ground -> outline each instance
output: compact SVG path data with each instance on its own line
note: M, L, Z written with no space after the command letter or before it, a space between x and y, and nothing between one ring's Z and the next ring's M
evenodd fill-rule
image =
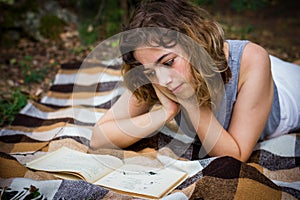
M90 51L91 47L84 47L80 42L75 26L68 26L61 35L61 39L57 41L49 41L37 42L31 41L27 38L22 39L14 48L0 48L0 67L1 71L0 78L0 98L3 100L11 100L13 92L18 88L28 99L39 100L49 88L61 63L81 61L87 56ZM217 6L212 7L207 7L208 11L218 20L223 27L225 32L226 38L235 39L246 39L259 44L268 50L269 53L287 61L300 63L300 16L298 4L281 5L265 9L261 9L254 11L248 11L240 13L232 10L225 0L223 3ZM0 123L0 127L5 124ZM36 73L32 70L35 69Z

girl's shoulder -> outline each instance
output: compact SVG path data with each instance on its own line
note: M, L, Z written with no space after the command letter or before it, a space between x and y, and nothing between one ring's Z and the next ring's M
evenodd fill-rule
M248 42L245 46L241 59L241 68L243 64L244 65L247 66L248 70L249 69L255 68L254 69L263 67L262 66L262 64L267 64L270 62L269 53L261 46L257 44L252 42Z
M229 40L231 39L225 41L228 43L228 47L230 54L240 54L243 56L251 55L257 57L264 58L268 57L268 52L261 46L255 43L248 40Z
M264 48L257 44L252 42L248 42L244 49L241 57L240 66L240 72L239 79L240 79L239 83L240 87L244 82L245 81L253 78L257 78L258 76L267 77L268 77L271 71L271 67L270 58L268 53Z

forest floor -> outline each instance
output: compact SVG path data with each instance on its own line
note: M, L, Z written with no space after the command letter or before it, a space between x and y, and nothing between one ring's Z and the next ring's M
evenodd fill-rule
M12 48L0 48L0 98L2 105L2 110L7 105L16 103L16 91L20 91L22 95L25 94L27 99L38 100L47 92L61 64L66 63L81 61L89 54L92 48L83 46L80 41L78 33L74 25L66 28L59 41L52 41L46 40L42 42L35 42L26 38L19 40L21 41ZM279 13L278 9L266 9L255 11L250 11L239 13L230 9L228 6L220 5L213 9L209 7L207 9L223 27L227 39L246 39L259 44L265 48L269 53L289 62L295 62L300 64L300 19L299 6L287 7L283 7ZM9 121L2 119L2 124L0 121L0 126L6 125ZM3 103L9 103L4 105Z

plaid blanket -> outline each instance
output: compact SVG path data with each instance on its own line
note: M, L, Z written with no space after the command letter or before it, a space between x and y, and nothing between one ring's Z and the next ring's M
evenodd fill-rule
M95 151L88 149L93 125L118 98L124 90L118 60L113 60L109 62L96 62L92 61L85 61L86 65L83 69L81 63L62 64L48 93L38 102L29 102L26 106L16 117L11 126L4 127L0 131L0 180L1 199L137 199L84 181L72 180L61 180L46 172L34 171L24 167L25 163L48 152L55 150L63 146L89 153L113 155L136 164L154 166L161 165L172 160L189 173L189 178L163 199L300 199L300 133L290 134L258 143L249 160L245 163L230 157L199 158L199 148L191 143L189 139L183 135L177 134L172 123L168 124L156 134L142 140L126 149L102 149ZM181 146L186 147L183 153Z

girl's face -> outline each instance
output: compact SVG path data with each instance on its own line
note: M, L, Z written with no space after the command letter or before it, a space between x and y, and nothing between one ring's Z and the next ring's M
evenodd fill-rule
M195 86L194 79L191 72L191 66L186 58L183 53L182 49L178 45L173 48L167 49L156 47L143 46L136 49L134 53L135 59L141 63L144 67L144 72L150 81L166 95L170 98L176 101L178 99L185 99L189 98L194 94L194 90Z

